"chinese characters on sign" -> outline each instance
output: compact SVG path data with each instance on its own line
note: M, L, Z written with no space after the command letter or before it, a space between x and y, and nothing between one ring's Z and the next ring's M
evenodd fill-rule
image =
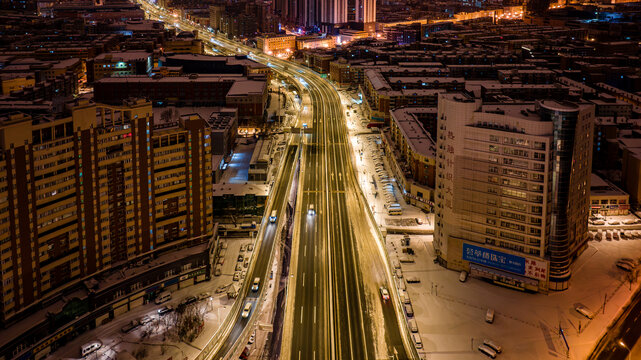
M545 281L547 274L547 262L541 261L525 258L525 276L540 279Z
M543 280L547 279L547 262L540 260L536 260L510 254L465 243L463 245L463 259L475 263L526 276L532 278Z

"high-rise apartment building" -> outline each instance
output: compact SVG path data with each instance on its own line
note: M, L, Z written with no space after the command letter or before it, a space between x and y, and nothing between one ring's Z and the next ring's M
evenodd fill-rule
M0 118L0 260L2 280L0 284L0 320L4 322L50 295L77 281L118 264L148 255L168 244L206 241L213 231L211 194L212 174L211 132L205 120L196 115L183 116L176 122L161 122L153 117L151 102L131 99L120 106L99 105L85 101L74 105L70 115L58 118L48 117L32 118L21 113Z
M319 1L311 0L279 0L274 3L275 12L287 21L303 27L316 27L323 30L330 30L335 25L349 23L362 23L368 31L373 29L376 18L376 0L323 0Z
M473 275L512 287L537 291L568 289L571 272L570 264L587 246L587 220L589 208L592 139L594 106L543 100L535 104L486 104L462 94L441 94L438 105L438 127L435 201L436 223L434 244L439 262L450 269L468 271Z

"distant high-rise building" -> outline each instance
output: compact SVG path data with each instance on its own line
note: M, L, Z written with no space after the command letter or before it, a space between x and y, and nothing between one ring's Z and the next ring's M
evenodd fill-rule
M315 27L323 30L327 30L339 24L352 23L361 23L366 25L373 24L376 20L376 0L371 0L276 0L274 8L275 12L281 16L285 21L304 27Z
M472 274L511 287L536 291L563 290L568 288L571 262L585 249L587 242L587 220L589 209L592 137L594 106L544 100L535 104L483 104L481 100L455 94L441 94L438 105L438 129L435 201L436 223L434 244L439 262L450 269L468 271Z
M184 116L176 121L154 119L151 103L140 100L131 100L120 106L97 105L86 101L76 104L70 116L33 118L24 114L16 113L0 118L0 237L2 273L0 312L0 322L4 322L66 285L172 244L205 242L213 232L211 184L212 180L211 130L206 121L198 116Z

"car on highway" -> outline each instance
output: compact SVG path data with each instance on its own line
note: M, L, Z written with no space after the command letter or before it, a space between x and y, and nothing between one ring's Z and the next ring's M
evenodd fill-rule
M241 316L243 318L248 318L251 312L252 308L252 304L251 302L247 302L244 307L242 311Z
M315 213L315 211L314 204L309 204L308 207L308 214L310 215L314 215Z
M387 302L390 298L390 296L388 290L384 287L380 287L380 291L382 300L385 302Z
M121 328L121 332L126 333L128 333L136 328L141 325L141 322L139 320L135 320L135 319L125 325Z
M173 306L169 305L167 306L165 306L160 309L158 309L158 314L161 315L161 316L173 311L174 310Z
M260 282L260 277L255 277L251 289L254 292L258 291Z

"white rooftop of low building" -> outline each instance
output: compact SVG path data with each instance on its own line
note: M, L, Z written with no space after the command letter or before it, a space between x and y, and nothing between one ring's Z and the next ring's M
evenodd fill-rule
M228 92L226 96L237 96L258 95L263 94L267 85L265 81L249 80L239 80L234 83Z
M94 60L100 60L121 61L132 61L144 59L150 56L151 54L145 51L139 51L137 50L135 51L113 52L103 53L95 57Z
M435 143L431 135L423 126L414 114L419 113L430 113L434 112L434 108L400 108L391 112L392 119L396 124L413 151L426 157L435 157L436 153Z
M591 195L594 196L624 195L628 195L628 194L610 182L601 178L601 177L594 173L591 174L590 191Z

